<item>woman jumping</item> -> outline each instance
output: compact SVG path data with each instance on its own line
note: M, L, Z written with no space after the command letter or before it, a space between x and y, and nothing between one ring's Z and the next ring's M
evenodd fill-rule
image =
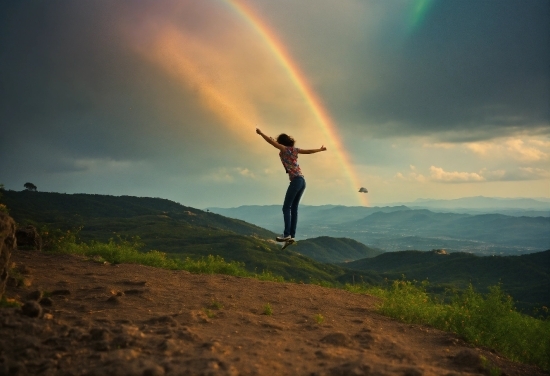
M290 244L294 244L298 217L298 206L301 198L306 188L306 184L297 160L299 154L311 154L327 150L323 145L318 149L300 149L294 147L295 141L292 137L285 134L280 134L276 140L266 135L257 127L256 133L260 135L270 144L280 150L279 155L287 174L289 175L290 183L286 193L283 206L284 230L282 237L277 237L276 240L280 242L285 242L284 248Z

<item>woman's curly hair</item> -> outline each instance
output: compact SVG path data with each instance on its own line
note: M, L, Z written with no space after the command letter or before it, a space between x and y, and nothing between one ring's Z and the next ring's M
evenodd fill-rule
M278 136L276 140L279 144L289 147L293 147L295 143L295 141L292 137L288 135L283 133Z

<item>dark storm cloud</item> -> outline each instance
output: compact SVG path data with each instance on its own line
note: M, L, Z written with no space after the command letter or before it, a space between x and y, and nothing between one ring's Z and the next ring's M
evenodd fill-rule
M356 1L305 0L300 2L257 0L251 2L270 23L328 109L343 133L354 131L376 137L427 135L441 141L473 141L524 133L546 135L550 132L550 2L546 0L508 0L496 1L463 0L457 1L435 0L423 4L432 4L425 9L424 17L412 17L420 0Z
M550 2L546 0L518 1L492 1L462 0L458 1L436 1L423 22L412 30L404 30L403 19L397 17L385 25L374 47L370 44L367 50L358 48L361 54L352 61L362 61L362 67L353 65L353 82L349 82L348 91L354 93L355 98L346 98L346 104L339 101L329 87L323 88L323 94L333 102L333 112L338 114L337 118L366 127L374 134L380 136L413 135L429 135L449 141L470 141L502 136L525 131L532 134L550 134ZM362 71L369 78L375 77L378 84L374 90L368 79L362 80Z
M216 164L217 152L206 152L200 145L200 140L208 139L212 146L228 140L225 134L212 134L206 125L215 122L201 108L197 98L161 72L153 68L136 54L126 37L124 28L139 29L152 3L97 1L76 2L70 1L3 2L0 11L0 81L2 89L0 93L0 178L6 183L19 177L18 170L24 170L25 174L71 172L87 170L91 160L108 161L157 161L157 170L185 169L187 173L198 173L201 168L196 162Z

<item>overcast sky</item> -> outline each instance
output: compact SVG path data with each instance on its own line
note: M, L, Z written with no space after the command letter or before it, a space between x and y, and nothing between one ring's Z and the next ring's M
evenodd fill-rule
M331 204L360 205L366 197L370 205L426 198L447 199L480 195L498 197L550 197L550 0L253 0L240 2L216 0L84 1L50 1L1 2L0 14L0 181L9 189L20 190L30 181L43 191L163 197L197 208L282 203L288 179L274 149L254 133L256 125L272 137L284 132L295 136L299 148L329 147L325 153L299 156L308 187L302 203L313 205ZM308 106L308 101L259 29L270 30L332 120L339 141L327 134ZM237 10L244 5L259 22L255 24ZM358 185L368 188L369 194L358 193ZM349 171L358 181L349 180Z

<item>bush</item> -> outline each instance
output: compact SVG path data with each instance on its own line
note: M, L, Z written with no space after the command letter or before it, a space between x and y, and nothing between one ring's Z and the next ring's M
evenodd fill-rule
M491 287L488 294L484 295L477 293L470 284L466 291L453 294L450 305L430 297L426 291L427 281L419 286L407 281L394 281L389 289L372 288L369 292L382 298L382 302L378 308L381 313L408 323L415 323L424 324L461 335L466 340L479 346L486 346L494 349L513 360L537 365L547 371L550 367L550 321L537 319L520 313L516 311L512 298L504 293L499 285Z

